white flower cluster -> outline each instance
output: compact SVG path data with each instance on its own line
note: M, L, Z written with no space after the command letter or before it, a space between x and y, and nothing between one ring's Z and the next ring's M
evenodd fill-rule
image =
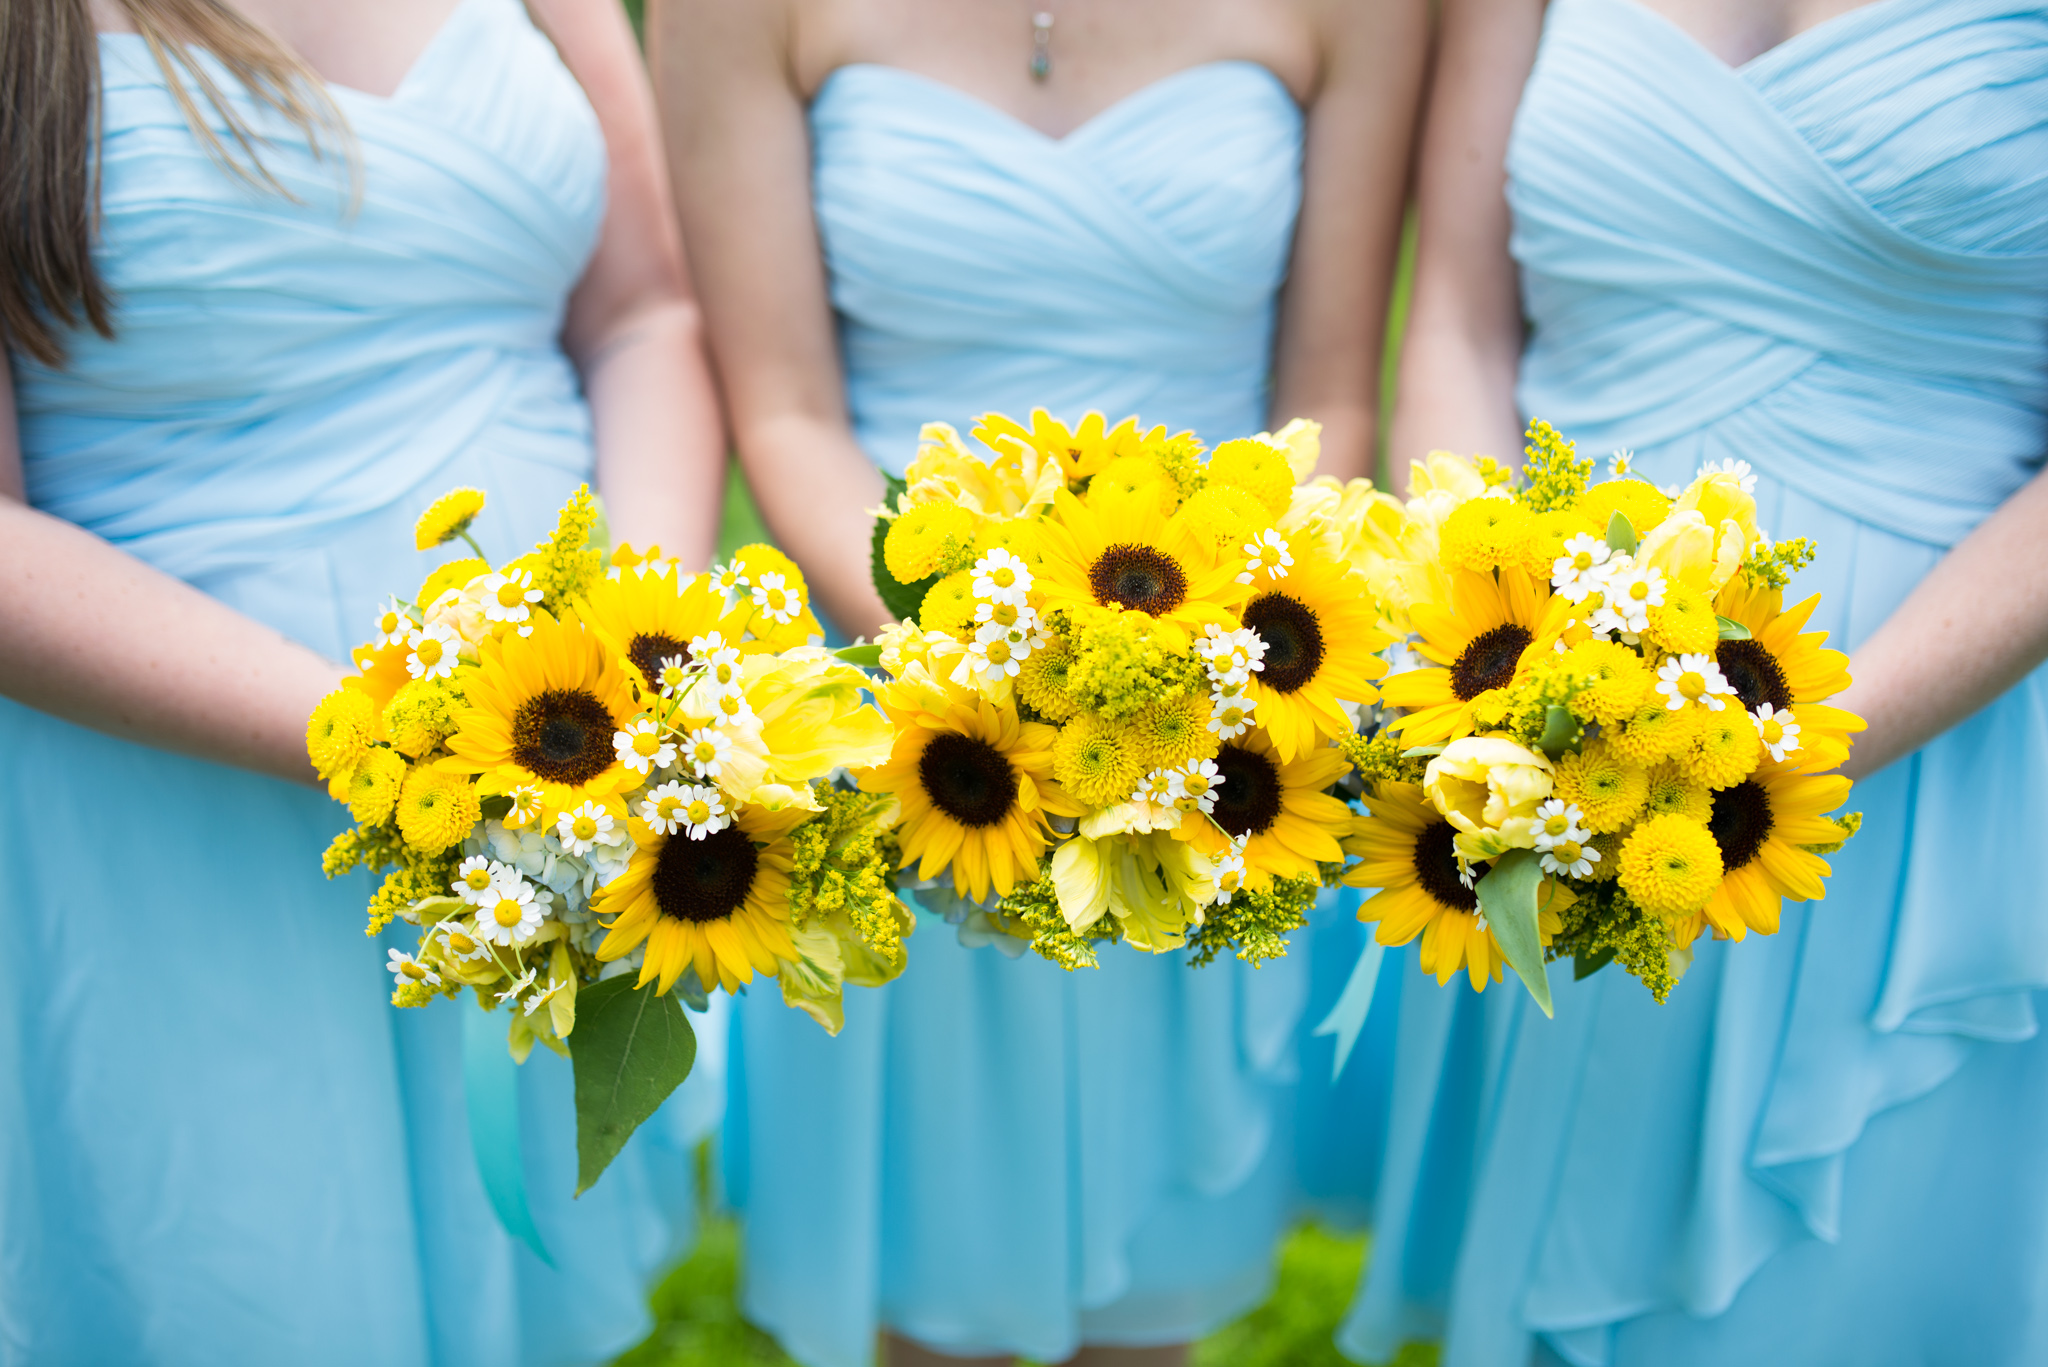
M1584 824L1584 814L1577 805L1553 797L1537 807L1534 843L1543 872L1589 879L1593 874L1593 865L1601 860L1601 852L1591 846L1592 832Z
M1213 813L1217 792L1224 781L1214 759L1192 759L1175 766L1156 768L1148 774L1133 793L1132 801L1163 807L1171 807L1181 812L1199 812L1205 815Z
M1727 699L1738 697L1736 690L1729 684L1715 659L1705 654L1683 654L1665 659L1658 671L1657 692L1663 695L1670 710L1680 710L1690 703L1718 712L1725 707Z
M1736 480L1742 493L1753 494L1758 478L1747 461L1731 458L1706 462L1698 468L1696 479L1712 475L1727 475Z
M740 650L715 631L690 639L687 654L662 659L657 683L660 696L671 704L665 718L643 717L614 735L614 750L623 766L653 781L635 808L642 820L663 836L681 832L698 841L730 825L731 811L715 783L732 757L736 733L758 722L746 698ZM689 711L711 716L705 725L690 725L683 717L686 699ZM762 582L780 576L763 574Z
M1224 631L1212 623L1205 628L1205 637L1195 643L1196 652L1203 658L1211 688L1211 714L1207 728L1227 742L1252 729L1255 700L1246 693L1252 674L1262 672L1266 645L1253 628Z
M1655 567L1638 563L1627 553L1614 551L1603 537L1581 533L1568 539L1553 566L1552 587L1560 596L1575 604L1593 604L1586 623L1595 636L1635 645L1648 626L1648 609L1665 603L1666 577Z
M779 625L786 625L794 621L803 613L805 605L801 588L788 582L788 577L777 571L765 571L751 578L741 562L736 559L725 564L713 566L710 572L714 587L723 595L728 607L748 601L758 613Z
M972 566L972 592L976 602L973 635L953 676L954 683L967 687L975 683L996 684L1016 676L1029 656L1049 642L1041 619L1028 600L1035 579L1025 560L1000 546L979 557Z

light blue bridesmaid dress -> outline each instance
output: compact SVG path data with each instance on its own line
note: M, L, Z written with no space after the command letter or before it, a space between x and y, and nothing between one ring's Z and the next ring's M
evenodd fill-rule
M1612 970L1575 984L1555 966L1556 1020L1547 1022L1517 991L1407 993L1375 1262L1339 1342L1356 1357L1378 1361L1404 1338L1446 1336L1445 1367L1522 1367L1536 1357L1582 1364L1781 1363L1817 1367L2040 1363L2048 1349L2048 1045L2038 1025L2048 978L2048 883L2038 865L2048 824L2048 672L2037 671L1968 722L1857 787L1849 806L1867 813L1819 904L1786 903L1780 934L1702 946L1667 1007ZM1557 0L1516 121L1508 158L1515 252L1532 326L1518 400L1596 453L1632 445L1650 479L1678 483L1706 460L1748 460L1767 532L1816 538L1821 556L1786 595L1824 594L1812 623L1853 653L1951 545L2038 471L2048 450L2048 12L2013 0L1879 0L1732 69L1632 0Z
M323 883L319 855L346 813L316 791L111 739L1 700L0 707L0 1269L0 1361L45 1367L564 1365L606 1359L645 1334L647 1280L689 1237L688 1098L577 1202L569 1066L541 1050L523 1071L526 1178L554 1272L498 1228L471 1155L460 1076L462 1003L394 1011L382 944L363 935L366 877ZM297 200L243 186L206 157L137 36L103 37L101 265L117 304L115 339L75 334L64 371L13 358L29 501L334 659L365 638L375 603L424 576L409 527L426 500L456 484L490 491L479 537L496 557L530 546L591 466L590 419L556 335L604 216L604 146L592 109L516 0L464 0L391 99L334 91L362 150L362 202L352 213L338 164L314 161L295 131L243 104L276 137L262 158ZM81 625L119 633L120 619L81 603Z
M870 1361L878 1324L946 1351L1063 1359L1085 1342L1141 1344L1191 1339L1256 1303L1266 1290L1271 1247L1289 1211L1297 1033L1309 984L1306 950L1253 972L1229 960L1192 972L1181 957L1106 952L1101 970L1067 973L1045 961L960 945L953 927L927 913L913 943L911 972L883 990L848 994L846 1029L834 1040L758 991L736 1013L726 1145L729 1193L747 1221L746 1311L810 1367L856 1367ZM1192 68L1140 91L1062 139L1049 138L963 92L904 70L861 64L836 70L812 103L814 192L858 440L879 466L900 472L915 453L920 424L945 419L965 433L981 412L1136 415L1215 440L1263 430L1276 292L1285 273L1299 195L1302 118L1285 87L1264 67L1226 61Z

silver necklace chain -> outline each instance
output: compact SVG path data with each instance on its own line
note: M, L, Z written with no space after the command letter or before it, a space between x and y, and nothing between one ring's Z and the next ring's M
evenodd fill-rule
M1043 82L1049 77L1051 70L1051 45L1054 15L1048 10L1034 12L1032 19L1033 50L1029 66L1030 75L1035 82Z

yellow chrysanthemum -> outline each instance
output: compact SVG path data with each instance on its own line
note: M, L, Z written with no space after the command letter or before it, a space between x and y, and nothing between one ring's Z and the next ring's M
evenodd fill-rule
M885 563L890 575L905 584L915 583L940 570L950 561L958 559L974 545L977 519L973 512L955 503L933 502L913 505L891 521L884 542Z
M1462 569L1452 576L1448 601L1416 601L1409 607L1410 621L1421 638L1415 652L1442 667L1411 670L1385 679L1379 686L1382 701L1409 713L1393 724L1411 746L1445 742L1473 732L1472 703L1483 694L1519 682L1536 659L1546 658L1556 637L1548 585L1513 567L1495 576Z
M1719 641L1714 653L1724 675L1749 712L1768 701L1779 713L1791 709L1800 727L1800 749L1786 756L1808 772L1832 769L1847 759L1852 735L1866 728L1860 716L1821 702L1849 685L1848 657L1841 652L1822 648L1826 632L1800 632L1819 601L1818 594L1788 609L1782 608L1782 590L1751 584L1746 575L1738 574L1721 590L1714 611L1748 628L1751 639Z
M1222 550L1238 547L1274 525L1274 517L1264 504L1252 494L1234 485L1209 484L1192 495L1182 507L1191 527Z
M1707 905L1723 875L1723 857L1708 827L1678 815L1659 815L1639 823L1622 844L1619 860L1620 885L1643 910L1653 915L1673 920L1695 914Z
M1637 765L1648 766L1686 751L1698 732L1700 720L1707 709L1693 707L1671 710L1661 694L1651 693L1640 703L1619 728L1609 728L1605 738L1616 754Z
M1054 723L1064 722L1077 711L1079 705L1068 683L1068 674L1074 660L1064 641L1056 639L1035 651L1024 661L1016 678L1016 689L1019 696L1034 712Z
M346 685L329 693L316 706L309 718L307 730L307 748L310 762L323 780L345 779L363 759L377 735L377 709L370 696L362 689Z
M1259 501L1273 518L1284 516L1291 502L1295 483L1289 454L1285 448L1269 440L1242 438L1223 442L1211 454L1207 468L1209 482L1241 489Z
M934 682L920 670L881 689L877 700L898 730L889 762L861 775L864 791L895 794L901 804L903 864L919 863L919 878L931 878L950 865L956 890L979 901L993 891L1006 897L1017 885L1036 882L1040 858L1051 837L1047 815L1080 816L1084 809L1052 782L1054 728L1021 721L1013 707L997 708L969 692Z
M418 518L415 528L416 549L423 551L439 546L464 534L485 506L486 494L475 488L462 487L450 491L437 498Z
M975 539L973 553L977 559L996 549L1008 550L1035 571L1042 566L1044 559L1035 518L990 518L984 520Z
M1185 822L1182 833L1195 835L1206 852L1220 853L1224 836L1243 839L1247 886L1263 891L1270 879L1317 875L1319 863L1343 861L1341 842L1354 819L1349 805L1325 792L1349 767L1341 751L1333 746L1319 747L1284 760L1268 734L1257 729L1221 746L1215 758L1220 777L1213 816L1214 824L1193 833Z
M374 748L367 753L353 771L348 784L348 799L352 818L361 825L373 825L388 819L396 808L407 769L404 759L392 749Z
M1671 500L1647 481L1630 478L1611 480L1591 486L1578 499L1575 510L1595 524L1604 535L1615 511L1622 512L1639 538L1663 520L1670 512Z
M701 839L691 839L685 826L665 836L635 816L627 826L637 848L626 871L592 897L592 911L612 918L596 953L599 961L614 961L643 943L647 946L637 982L666 993L685 969L693 966L699 983L733 992L759 975L776 976L780 961L797 958L787 923L792 848L787 834L812 813L794 805L774 812L752 805L741 807L731 823Z
M777 548L760 542L739 547L731 561L742 569L752 587L748 595L742 597L735 609L761 649L779 651L824 638L823 628L812 609L807 582L795 562Z
M1624 759L1602 740L1589 741L1580 753L1563 755L1555 764L1555 796L1582 809L1587 828L1596 833L1618 831L1641 812L1647 797L1648 781L1645 769Z
M918 611L918 624L925 632L941 632L961 636L969 635L976 608L971 570L962 570L939 580L925 594Z
M396 820L401 835L410 847L426 855L443 852L462 842L481 818L478 788L461 774L430 766L415 767L404 779L397 801Z
M548 813L574 807L587 799L603 800L633 787L640 777L618 761L612 739L638 711L627 672L573 611L558 619L536 612L530 636L507 635L485 640L480 647L480 668L466 680L467 706L454 716L456 731L446 739L451 754L436 764L451 773L480 775L479 790L484 795L501 794L526 783L541 787Z
M766 649L759 641L740 642L747 618L741 610L730 609L708 575L684 576L672 561L597 580L577 605L578 614L645 697L674 691L681 678L665 679L665 662L678 662L684 670L692 664L689 642L716 630L724 641L750 654Z
M1716 790L1734 786L1754 771L1761 757L1761 745L1756 729L1748 716L1739 712L1731 705L1717 712L1690 709L1704 712L1696 721L1696 732L1691 744L1676 757L1677 766L1694 782Z
M1441 560L1447 567L1482 573L1513 566L1547 581L1549 567L1546 562L1537 568L1543 535L1535 514L1512 499L1491 497L1470 500L1453 509L1439 530Z
M1209 700L1191 693L1178 699L1157 703L1135 714L1128 725L1128 732L1146 768L1169 767L1194 759L1212 756L1218 744L1217 736L1207 728L1211 710Z
M1162 516L1170 516L1180 504L1178 484L1158 461L1147 455L1135 454L1115 458L1090 480L1086 496L1089 504L1112 515L1129 500L1140 499Z
M1714 654L1719 632L1718 621L1709 596L1676 580L1666 580L1663 604L1648 608L1648 630L1644 637L1649 644L1670 654Z
M481 558L472 556L449 561L434 569L422 583L416 601L423 610L432 607L448 591L462 589L478 577L492 572L489 562Z
M1248 689L1261 727L1270 735L1284 761L1306 753L1321 739L1350 735L1354 727L1342 703L1368 704L1380 696L1373 682L1387 671L1378 653L1391 639L1377 628L1377 611L1363 580L1330 555L1318 541L1298 537L1294 564L1286 577L1258 590L1241 611L1242 626L1254 630L1266 647L1261 671L1252 675Z
M1616 642L1593 639L1571 646L1567 656L1569 668L1594 677L1597 682L1574 698L1571 710L1583 721L1596 721L1606 727L1616 727L1634 713L1653 693L1655 678L1633 649Z
M1838 775L1810 775L1789 764L1766 764L1747 780L1714 794L1709 827L1726 872L1699 919L1727 937L1740 940L1749 930L1772 935L1779 927L1782 900L1810 901L1822 897L1830 868L1825 860L1801 847L1834 844L1842 838L1842 830L1824 815L1840 806L1850 793L1850 780ZM1689 943L1691 937L1682 926L1681 937Z
M1536 534L1532 539L1532 560L1527 566L1533 576L1540 579L1549 579L1556 560L1562 557L1564 542L1577 535L1604 536L1606 527L1595 525L1591 518L1574 508L1553 508L1535 514Z
M1645 810L1652 815L1676 815L1704 824L1711 817L1713 800L1712 789L1693 779L1674 762L1664 761L1649 771Z
M1074 799L1091 808L1109 807L1128 800L1149 767L1145 749L1129 723L1112 722L1096 714L1084 713L1064 724L1053 747L1053 776Z
M1047 614L1066 609L1113 607L1145 614L1156 621L1155 635L1170 653L1182 653L1207 624L1236 627L1231 611L1245 596L1236 579L1236 560L1219 557L1215 546L1196 533L1183 515L1168 517L1144 503L1115 508L1113 516L1104 516L1064 491L1055 499L1055 516L1040 527L1046 565L1037 585Z

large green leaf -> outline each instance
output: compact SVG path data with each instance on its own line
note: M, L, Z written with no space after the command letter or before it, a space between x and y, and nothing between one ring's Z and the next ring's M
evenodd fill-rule
M688 1076L694 1063L697 1042L684 1012L672 995L659 993L651 986L636 990L633 975L621 975L580 990L577 997L575 1026L570 1042L574 1073L578 1142L578 1195L593 1185L633 1133Z
M888 570L884 550L889 521L878 517L875 522L871 538L871 576L879 596L893 618L900 621L915 617L927 592L937 582L938 576L933 575L909 585L896 579ZM894 506L899 495L907 489L906 482L892 475L885 475L886 484L885 505Z
M878 643L845 647L834 652L835 658L854 665L867 668L879 668L882 660L882 648Z
M1554 1014L1538 924L1537 894L1542 875L1536 854L1529 850L1517 848L1498 858L1475 888L1481 909L1507 959L1547 1017Z

